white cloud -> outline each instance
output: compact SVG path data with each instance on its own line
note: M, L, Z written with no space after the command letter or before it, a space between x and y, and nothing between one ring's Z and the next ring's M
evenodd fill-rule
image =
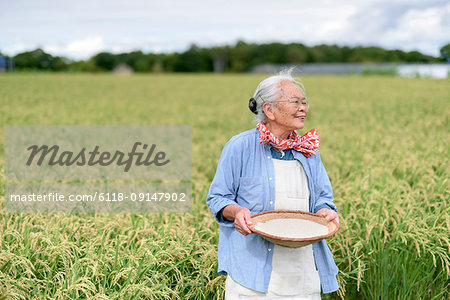
M100 52L105 51L115 53L121 53L142 50L149 47L145 47L146 42L140 42L128 39L123 39L110 44L106 43L102 37L97 36L95 37L89 37L64 44L61 43L57 44L51 44L43 46L43 50L53 55L56 55L68 57L76 59L86 59ZM147 43L155 43L151 42L147 41Z
M0 52L9 56L12 56L18 53L24 52L30 50L34 50L35 48L32 49L21 43L16 43L18 44L13 44L7 47L0 49Z
M375 45L391 49L395 48L407 51L418 50L435 56L439 55L439 50L442 45L449 41L448 31L450 33L450 28L448 20L450 19L450 3L441 0L419 1L410 1L400 0L395 2L383 1L378 1L370 3L360 7L349 19L346 26L342 30L340 34L341 41L348 42L352 45L360 44L365 45Z
M442 21L446 14L449 18L450 4L444 9L438 8L431 8L423 10L409 10L399 19L398 26L387 32L386 37L393 41L397 40L400 42L408 41L412 39L418 39L422 36L425 36L429 39L436 39L443 38L449 34L449 32L444 32L445 28L442 27Z
M106 49L107 48L104 42L102 37L96 36L98 37L88 37L84 39L78 40L65 44L51 44L43 46L43 50L54 55L58 55L65 56L77 59L86 58L91 56Z
M162 52L163 48L161 46L157 45L158 46L154 46L152 49L152 52L156 54L158 54Z
M157 52L184 51L192 43L202 46L233 44L240 38L248 42L296 42L312 45L323 43L335 43L341 45L377 45L388 48L415 49L436 55L440 47L448 41L450 6L447 0L343 0L339 1L323 0L312 1L300 0L286 0L281 3L267 0L230 0L226 2L199 0L192 2L177 0L157 1L131 0L126 3L120 0L101 0L97 1L71 0L55 3L49 0L34 1L28 0L7 1L0 15L0 50L10 55L40 47L55 55L62 55L77 59L86 58L101 51L122 52L138 50Z
M415 9L407 11L399 20L397 26L387 31L384 37L386 39L386 43L391 44L403 49L410 49L419 50L436 55L439 55L438 51L443 42L447 41L448 43L450 37L449 34L450 29L444 20L450 19L450 3L444 7L435 7L422 10L420 9Z

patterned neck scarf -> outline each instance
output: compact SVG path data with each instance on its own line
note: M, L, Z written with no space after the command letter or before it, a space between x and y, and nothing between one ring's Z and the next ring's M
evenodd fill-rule
M300 137L296 131L292 131L287 140L282 140L273 135L263 122L258 122L257 127L260 133L260 144L266 143L266 144L270 145L277 150L293 149L300 152L307 157L309 157L316 154L316 150L319 146L319 138L317 134L315 129L312 129L302 136Z

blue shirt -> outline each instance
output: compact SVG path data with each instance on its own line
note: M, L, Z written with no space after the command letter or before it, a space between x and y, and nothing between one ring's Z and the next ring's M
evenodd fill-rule
M224 146L217 168L216 173L209 190L206 201L211 211L220 225L218 252L218 272L224 275L229 274L235 281L248 288L261 292L267 293L272 266L273 244L256 234L243 235L234 228L234 222L223 218L221 212L224 207L231 204L236 204L248 208L252 215L263 211L274 210L275 187L274 178L274 170L271 151L271 146L259 144L259 131L255 128L235 136ZM331 185L325 169L318 153L307 158L300 152L292 151L293 157L301 163L307 176L310 193L310 212L316 212L321 208L326 207L337 211L333 201L333 197ZM323 293L335 292L338 288L336 277L338 271L330 251L324 239L313 244L313 252L321 283Z

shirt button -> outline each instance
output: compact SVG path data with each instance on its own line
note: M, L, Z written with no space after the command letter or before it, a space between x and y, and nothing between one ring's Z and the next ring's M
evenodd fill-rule
M268 203L273 204L273 202L271 201Z
M273 249L269 248L268 247L268 251L271 251Z
M269 177L269 180L272 180L272 177Z
M268 156L266 157L269 159L272 157Z

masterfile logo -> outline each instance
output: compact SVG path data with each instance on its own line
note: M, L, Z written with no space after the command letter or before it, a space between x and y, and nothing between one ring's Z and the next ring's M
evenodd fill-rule
M87 126L78 125L72 126L61 125L47 126L14 125L6 127L5 135L6 211L12 212L188 212L191 207L192 149L192 126L182 125L158 125L136 126L121 125Z
M5 141L5 168L7 180L31 180L35 181L58 180L191 180L192 172L192 130L190 125L147 125L143 126L121 125L76 125L72 126L64 125L38 125L34 126L26 125L6 126Z
M124 166L124 172L128 172L133 164L133 163L137 166L149 166L153 164L157 166L165 166L170 160L166 158L166 154L163 150L155 153L156 144L152 144L149 148L147 144L143 144L140 142L135 142L130 152L126 153L117 150L113 153L107 151L99 152L100 146L96 145L92 151L87 151L86 148L82 148L77 154L72 151L60 151L60 147L57 145L50 146L46 145L39 146L35 144L27 148L31 153L25 165L30 166L37 155L36 165L41 166L47 158L47 164L51 166L53 165L68 166L74 165L81 166L94 166L97 164L101 166L108 166L115 163L119 166ZM143 151L139 151L138 147L142 146Z

